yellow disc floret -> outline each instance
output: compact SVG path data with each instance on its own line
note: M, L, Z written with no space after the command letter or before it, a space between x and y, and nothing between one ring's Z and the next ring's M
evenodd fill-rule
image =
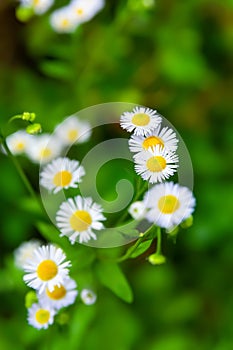
M177 197L173 195L166 195L164 196L163 196L159 199L158 204L159 210L164 214L171 214L173 213L179 208L180 204L180 203Z
M166 168L166 159L164 157L160 156L154 156L150 158L147 161L146 165L149 171L154 172L160 172Z
M50 316L50 312L48 310L44 309L40 309L36 311L35 318L38 323L43 324L44 324L48 323Z
M149 115L148 115L144 113L138 113L134 115L132 119L132 123L137 126L145 126L149 124L150 120L150 119Z
M70 224L73 230L80 232L83 231L87 230L90 225L91 225L92 221L91 215L86 211L84 210L78 210L71 216L70 220Z
M147 150L151 147L154 147L158 145L162 147L163 149L164 145L164 144L162 140L158 137L154 136L149 136L151 137L148 137L144 140L142 145L145 150Z
M44 260L38 265L37 270L37 274L40 279L44 281L48 281L52 279L57 275L58 269L56 263L52 260L47 259L49 260Z
M50 298L54 300L59 300L65 297L66 293L66 290L64 286L62 285L58 286L57 284L54 288L55 289L51 292L50 292L47 287L46 292L46 293L48 296Z
M55 186L60 187L65 187L69 185L72 179L72 175L69 171L66 170L62 171L61 171L54 175L53 182Z

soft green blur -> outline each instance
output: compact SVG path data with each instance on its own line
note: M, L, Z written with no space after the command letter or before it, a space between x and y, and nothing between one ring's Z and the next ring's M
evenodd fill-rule
M23 241L39 235L34 226L36 216L26 213L22 205L27 193L7 156L0 154L0 211L1 215L0 296L1 311L0 328L0 349L35 350L55 349L84 350L108 349L115 350L193 350L233 350L233 231L232 227L233 201L233 184L232 147L233 143L232 100L232 77L229 73L232 63L233 35L233 0L192 0L186 1L164 0L151 1L141 0L106 0L106 6L94 19L80 27L74 35L58 35L49 28L47 15L36 17L24 25L15 19L16 2L9 0L0 0L0 122L6 133L13 132L20 124L4 125L10 117L25 111L35 112L45 131L52 131L53 127L65 117L91 105L107 102L127 102L140 104L156 109L170 121L180 133L191 155L195 177L194 192L197 199L197 208L194 215L194 225L186 231L180 231L176 244L164 237L163 252L167 259L166 265L156 267L151 265L143 257L124 263L123 267L132 286L135 296L133 304L126 304L102 287L98 291L98 303L92 307L82 305L73 311L70 327L56 325L45 331L38 331L27 325L24 295L28 290L23 283L21 273L14 267L12 251ZM37 167L22 157L21 162L35 189L38 181ZM59 0L58 4L67 3Z

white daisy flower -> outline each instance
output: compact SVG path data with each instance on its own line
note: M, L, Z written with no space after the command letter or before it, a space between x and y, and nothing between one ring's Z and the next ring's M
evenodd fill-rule
M70 5L63 7L56 10L51 14L50 19L50 24L51 26L54 30L55 31L59 33L71 33L75 31L78 25L76 17L70 6Z
M104 6L104 1L102 0L73 0L69 5L72 11L75 15L76 17L77 23L82 23L88 21L94 17Z
M16 155L26 153L30 146L30 143L32 139L32 136L27 133L27 132L23 130L20 130L8 136L6 139L7 146L8 146L12 154Z
M61 146L60 140L49 134L44 134L42 135L34 135L32 139L31 138L30 146L27 150L27 154L30 159L34 162L43 164L48 162L60 155L62 144Z
M35 328L40 329L47 329L49 325L53 324L55 312L55 310L54 310L48 306L43 306L39 304L35 303L28 309L28 323Z
M81 182L82 178L85 174L84 168L80 165L78 161L74 160L69 160L71 159L64 157L66 158L57 158L47 165L46 165L40 175L40 184L47 189L56 193L63 189L73 188L77 188L78 186L77 184Z
M164 148L163 150L160 146L156 146L154 150L148 151L144 151L137 153L134 157L135 165L135 169L136 173L140 175L144 180L148 180L151 183L161 182L166 179L173 175L177 171L178 165L178 160L178 156L173 152L169 152Z
M147 151L152 148L153 150L158 144L161 148L165 148L169 151L176 151L178 147L178 141L179 141L176 136L176 134L171 128L165 127L161 129L160 125L158 128L149 133L146 137L144 136L139 136L133 135L129 140L129 148L131 152L136 152Z
M184 220L191 216L194 210L195 204L195 199L192 192L188 188L172 182L165 182L165 183L156 185L148 191L145 195L144 199L144 203L148 210L146 217L149 222L152 222L161 227L169 229L174 227L179 224Z
M72 279L68 277L66 278L65 278L63 283L59 285L55 285L54 289L52 292L48 290L48 288L45 289L42 294L38 295L39 302L43 305L48 305L52 308L56 309L57 310L61 308L65 307L74 303L76 298L78 294L78 291L76 290L77 286L76 282Z
M23 267L26 274L23 278L26 284L38 291L40 295L46 288L52 292L55 286L62 284L64 280L68 274L68 269L71 265L70 261L63 262L67 256L63 253L62 249L58 248L53 245L39 247L34 250L32 259L27 261Z
M136 220L140 220L144 218L146 213L146 208L143 201L135 201L137 202L132 203L129 208L128 211L132 218Z
M20 2L23 7L32 8L34 12L38 15L40 15L44 13L54 4L54 0L20 0Z
M76 240L80 243L87 242L91 239L96 239L96 235L92 229L96 230L100 230L104 228L104 226L101 221L106 220L102 213L103 209L100 205L93 202L92 198L82 198L81 196L77 196L73 198L70 198L66 201L62 203L57 213L56 218L57 225L61 232L60 236L67 236L72 244L74 244Z
M159 115L156 110L154 110L144 107L135 107L132 112L125 112L121 115L120 122L121 127L129 132L135 131L134 132L135 135L140 135L145 136L149 135L151 131L152 131L158 127L162 120L162 119Z
M37 240L30 240L32 241L24 242L14 251L14 260L15 264L18 268L23 269L24 264L33 257L33 253L35 249L39 247L41 244L41 242Z
M87 305L91 305L95 303L97 298L96 294L91 290L89 289L83 289L81 292L80 296L83 303Z
M70 116L57 126L55 130L55 134L61 141L65 146L70 145L74 143L81 143L89 140L91 133L91 127L89 123L88 122L79 120L78 118L74 116Z

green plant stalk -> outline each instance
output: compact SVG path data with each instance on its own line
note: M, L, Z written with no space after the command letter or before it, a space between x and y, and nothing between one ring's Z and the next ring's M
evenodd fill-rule
M157 227L157 243L156 254L158 254L158 256L161 252L161 245L162 241L161 228L159 227Z

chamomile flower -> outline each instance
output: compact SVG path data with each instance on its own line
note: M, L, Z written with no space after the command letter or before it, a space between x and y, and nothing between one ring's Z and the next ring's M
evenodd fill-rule
M43 164L48 162L55 158L60 154L61 150L61 144L59 140L53 136L49 134L45 134L41 135L33 136L33 139L31 139L30 146L27 150L27 154L32 161L36 163L40 163Z
M18 268L23 269L24 264L33 257L33 253L35 249L39 247L41 244L41 242L37 240L30 240L32 241L24 242L14 251L14 260L15 264Z
M79 120L78 118L74 116L70 116L57 126L55 130L55 134L61 141L65 146L71 145L75 143L81 143L89 140L91 133L91 127L89 123L88 122Z
M144 199L144 203L148 210L146 215L146 219L150 222L152 222L161 227L168 229L180 224L184 220L191 216L194 210L195 204L195 199L192 192L188 188L172 182L167 182L160 184L156 185L149 190L145 195Z
M132 112L125 112L121 115L120 122L121 127L129 132L135 131L134 132L134 134L137 135L146 136L160 125L162 119L159 115L156 110L148 109L150 108L140 107L135 107Z
M71 33L75 31L77 27L78 23L77 22L76 16L69 5L64 7L63 7L56 10L51 14L50 19L50 24L51 26L54 30L55 31L59 33Z
M47 287L50 292L52 292L56 285L60 286L69 273L68 269L71 265L69 261L64 262L66 256L61 249L56 247L53 245L39 247L33 251L33 257L27 261L23 267L26 273L23 278L26 284L38 291L40 295Z
M47 329L49 325L53 324L55 312L55 310L48 306L43 306L38 303L34 303L28 310L28 323L35 328L40 329Z
M154 150L148 151L144 151L137 153L134 157L135 165L135 169L136 173L140 175L144 180L148 180L151 183L161 182L166 179L173 175L177 171L178 165L178 156L173 152L169 152L165 149L163 149L159 146L156 146Z
M40 15L44 13L53 5L54 1L55 0L20 0L20 2L23 7L30 8L36 13L34 14Z
M98 12L104 7L104 1L102 0L87 0L89 1L83 0L73 0L69 5L72 11L75 15L76 17L77 23L82 23L88 21L93 18L96 14Z
M132 203L129 208L128 211L132 218L136 220L140 220L144 218L146 213L146 208L143 201L135 201L137 202Z
M91 290L89 289L83 289L81 292L81 299L83 303L87 305L91 305L95 303L97 298L96 294Z
M154 130L147 135L146 137L144 136L138 136L134 135L130 138L129 143L129 148L131 152L137 152L146 151L150 149L150 148L154 149L158 144L161 148L165 148L169 151L176 151L178 147L178 140L176 136L176 134L171 128L165 127L161 129L160 125L159 127Z
M78 186L77 184L81 182L82 178L85 174L84 168L80 165L78 161L74 160L69 160L71 159L64 157L66 158L57 158L47 165L46 165L40 175L40 184L47 189L56 193L63 189L71 188L77 188Z
M16 155L26 153L29 148L30 143L32 139L32 136L27 133L23 130L20 130L10 135L6 138L6 142L12 154Z
M66 278L65 278L63 283L59 285L55 285L54 289L52 292L48 290L48 288L45 289L42 294L38 295L39 302L43 305L48 305L52 308L53 308L57 310L61 308L65 307L74 303L78 293L77 289L76 291L77 286L76 282L72 279L68 277Z
M68 236L69 240L73 245L77 240L81 243L85 243L91 239L96 239L96 235L92 230L100 230L104 228L104 227L101 221L106 220L102 213L103 209L100 205L93 202L92 198L82 198L81 196L77 196L73 198L74 199L70 198L66 201L62 203L57 213L56 218L57 225L61 232L60 236Z

